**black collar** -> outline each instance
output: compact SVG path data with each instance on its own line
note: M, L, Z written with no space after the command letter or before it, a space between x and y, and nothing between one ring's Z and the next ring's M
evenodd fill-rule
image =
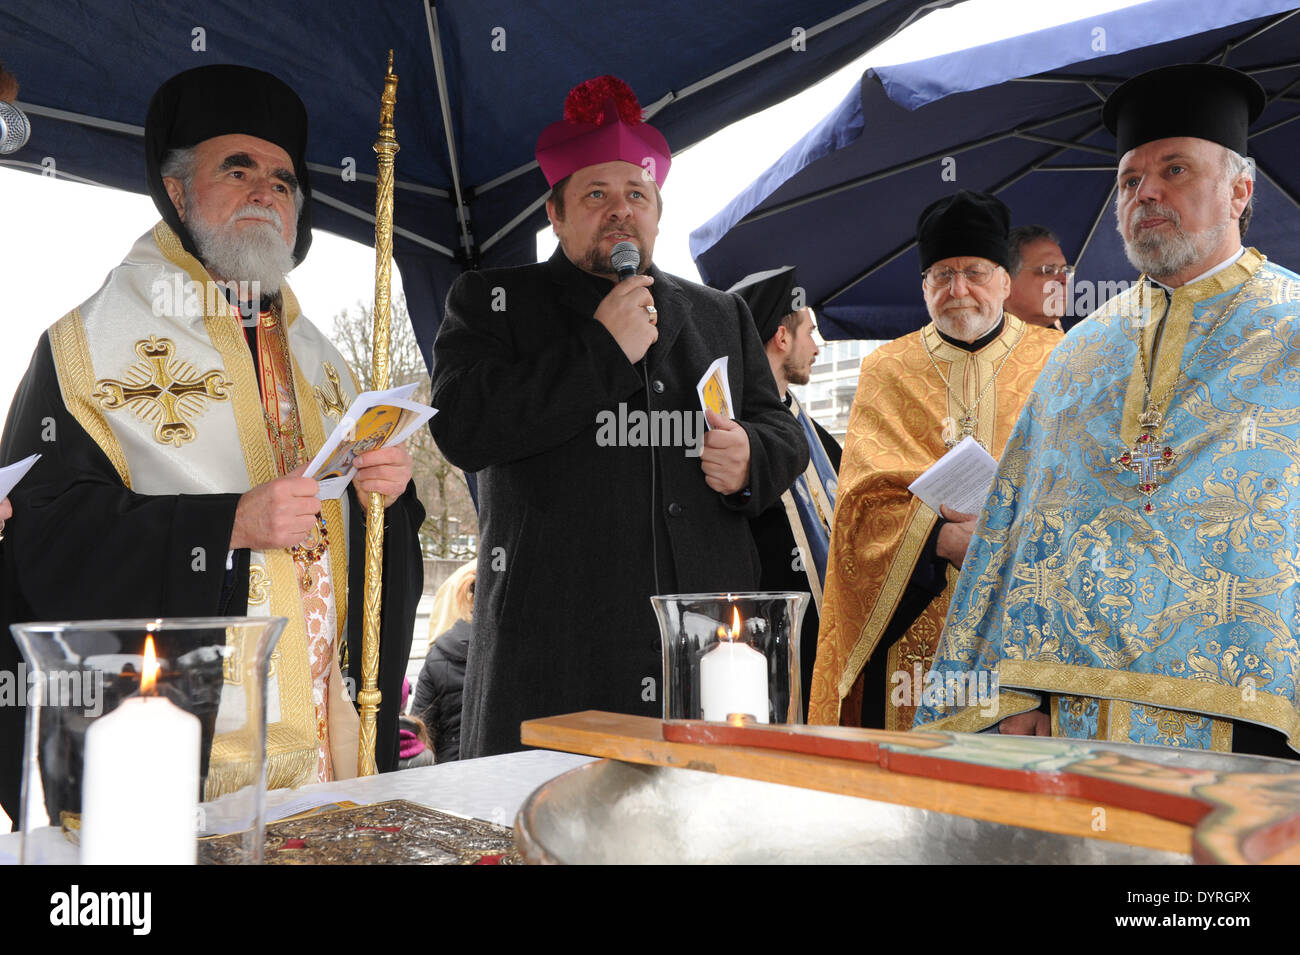
M980 350L993 342L1002 332L1005 326L1005 313L1003 313L997 324L992 330L973 342L964 342L951 337L943 333L936 324L936 330L942 339L953 346L972 353Z

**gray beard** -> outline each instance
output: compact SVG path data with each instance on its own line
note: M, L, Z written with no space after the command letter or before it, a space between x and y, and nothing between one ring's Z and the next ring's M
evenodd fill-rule
M1175 220L1176 233L1166 237L1154 235L1131 241L1124 237L1125 254L1133 267L1155 279L1172 276L1197 264L1219 242L1228 226L1236 223L1224 223L1198 233L1188 233L1181 229L1181 220ZM1160 214L1170 215L1172 211L1160 206Z
M192 214L185 224L194 240L199 258L214 276L229 281L255 283L262 295L273 295L279 292L285 276L294 266L291 243L287 245L280 234L278 220L271 228L249 227L237 233L232 220L245 213L244 208L235 212L231 222L216 226L210 225L196 206L189 204Z

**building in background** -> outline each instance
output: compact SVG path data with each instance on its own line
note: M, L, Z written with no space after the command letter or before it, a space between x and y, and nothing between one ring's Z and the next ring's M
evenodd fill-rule
M843 444L848 425L849 413L857 387L860 365L863 357L885 342L876 340L862 341L858 340L826 342L818 335L817 340L821 350L812 368L809 383L804 386L791 386L806 411Z

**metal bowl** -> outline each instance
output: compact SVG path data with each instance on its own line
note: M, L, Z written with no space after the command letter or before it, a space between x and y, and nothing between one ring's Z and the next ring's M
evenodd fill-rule
M524 803L515 821L516 842L525 860L537 864L706 864L945 863L1190 864L1188 855L1050 833L860 798L692 770L602 760L586 764L540 786Z

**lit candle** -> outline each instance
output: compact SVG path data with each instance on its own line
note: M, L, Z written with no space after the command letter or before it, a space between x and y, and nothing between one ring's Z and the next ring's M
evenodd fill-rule
M768 671L766 658L761 652L739 640L740 622L737 608L733 608L733 621L730 634L722 627L718 628L719 643L700 660L700 682L703 719L710 721L725 721L730 713L751 714L758 723L769 723Z
M197 851L196 830L199 775L200 721L154 691L158 670L152 637L147 637L139 695L124 699L115 710L95 721L86 733L80 842L82 864L195 864Z

